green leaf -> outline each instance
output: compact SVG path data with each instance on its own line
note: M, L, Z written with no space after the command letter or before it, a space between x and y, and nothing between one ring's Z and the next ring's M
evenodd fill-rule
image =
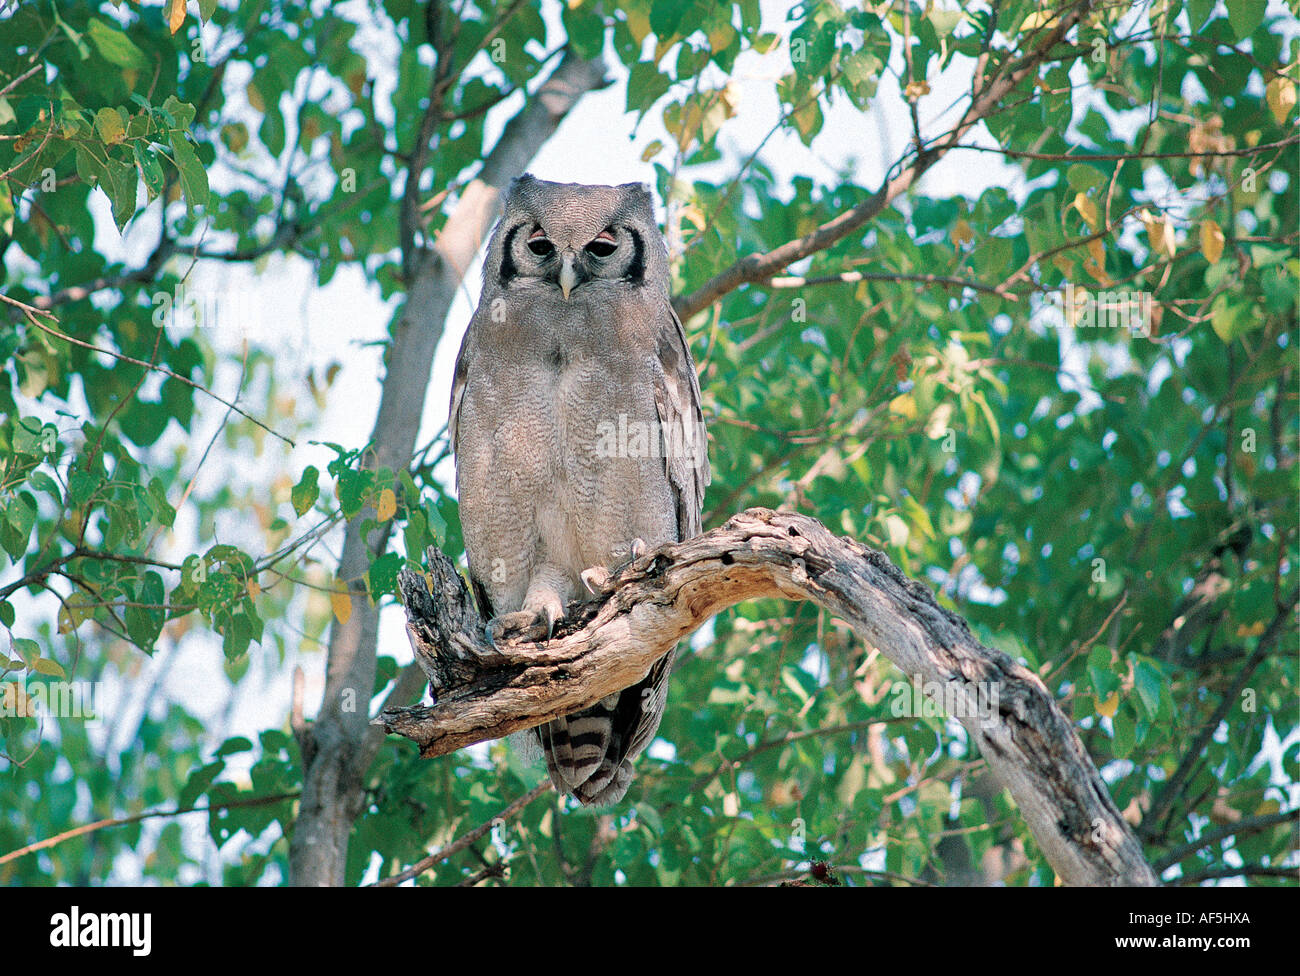
M1148 715L1153 718L1157 716L1159 708L1161 688L1164 684L1164 678L1158 668L1144 660L1139 660L1134 667L1134 684L1141 702Z
M631 67L627 88L627 110L644 113L661 97L668 91L672 83L670 78L658 70L655 65L645 62L638 62Z
M25 638L13 638L12 643L12 650L19 655L27 668L32 669L41 656L40 648L36 641Z
M319 496L318 471L316 467L308 465L304 470L299 482L291 490L291 503L297 516L301 516L311 509Z
M159 110L169 119L169 128L185 130L190 127L196 115L196 110L192 104L181 101L173 95L168 95Z
M150 202L162 192L165 182L163 170L154 152L137 141L132 143L132 147L138 172L145 184Z
M402 556L396 553L386 553L372 563L367 573L367 583L371 598L377 601L380 596L395 593L398 574L404 564L404 560Z
M99 479L87 472L75 469L69 477L69 486L68 495L74 505L80 507L89 501L99 486Z
M167 527L173 527L176 511L167 500L165 487L161 479L155 477L150 480L148 487L148 494L154 509L155 517L159 523Z
M137 205L139 182L135 166L111 157L106 162L104 175L99 185L109 197L113 216L117 228L120 233L135 214Z
M1135 720L1131 714L1126 702L1121 702L1120 706L1112 720L1113 735L1112 740L1113 750L1116 758L1125 759L1132 753L1137 741L1137 732Z
M0 624L6 627L12 627L15 620L15 611L13 605L7 600L0 600Z
M196 768L190 775L180 793L177 802L178 808L184 809L194 806L199 797L203 795L225 768L225 761L219 760Z
M117 66L125 68L144 69L149 67L149 61L141 50L121 31L96 18L91 18L88 23L86 33L104 59Z
M1228 20L1238 41L1249 39L1262 22L1266 8L1266 0L1232 0L1227 3Z
M254 744L247 738L242 736L237 736L225 740L217 750L214 757L216 759L222 759L227 756L251 750Z
M188 210L192 214L195 207L200 206L206 207L209 200L209 186L206 172L193 149L189 144L183 131L174 129L169 132L174 161L179 172Z
M66 678L66 673L60 664L56 661L46 658L40 658L34 662L33 670L37 673L61 679Z

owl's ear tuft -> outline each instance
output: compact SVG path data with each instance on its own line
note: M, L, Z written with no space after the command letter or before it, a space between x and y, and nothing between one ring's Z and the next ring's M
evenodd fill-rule
M539 181L530 173L525 173L512 180L508 188L506 197L515 197L537 183Z

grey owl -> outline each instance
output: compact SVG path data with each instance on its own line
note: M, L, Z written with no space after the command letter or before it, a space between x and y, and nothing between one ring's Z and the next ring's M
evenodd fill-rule
M698 379L681 323L670 305L667 250L654 218L651 195L644 185L594 186L545 182L526 174L513 182L487 251L481 297L462 343L454 375L449 423L470 579L492 639L515 632L536 640L548 637L570 601L614 565L655 546L699 534L703 493L710 478ZM554 786L585 804L610 804L622 799L632 778L632 761L653 739L663 714L674 651L657 661L641 682L590 707L511 738L529 759L542 754Z

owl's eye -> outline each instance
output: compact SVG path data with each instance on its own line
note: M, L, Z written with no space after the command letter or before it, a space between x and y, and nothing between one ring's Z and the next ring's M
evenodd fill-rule
M544 237L534 237L527 241L527 246L532 253L539 257L546 257L553 253L555 249L553 244L549 240Z
M597 237L585 246L584 250L596 257L605 258L613 254L617 247L617 243L612 233L607 230L602 232Z

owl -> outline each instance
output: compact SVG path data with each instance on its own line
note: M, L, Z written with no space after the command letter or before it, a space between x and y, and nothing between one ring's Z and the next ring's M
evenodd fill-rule
M702 497L710 476L698 378L681 323L670 304L667 249L655 221L650 193L644 185L592 186L541 181L527 174L513 181L487 251L481 297L461 345L453 381L449 424L470 582L488 623L489 640L516 633L533 640L548 639L570 600L586 595L609 569L662 543L684 540L700 532ZM527 758L543 756L554 787L584 804L605 805L622 800L632 778L632 761L653 739L663 714L674 652L668 653L637 684L580 711L511 737Z

